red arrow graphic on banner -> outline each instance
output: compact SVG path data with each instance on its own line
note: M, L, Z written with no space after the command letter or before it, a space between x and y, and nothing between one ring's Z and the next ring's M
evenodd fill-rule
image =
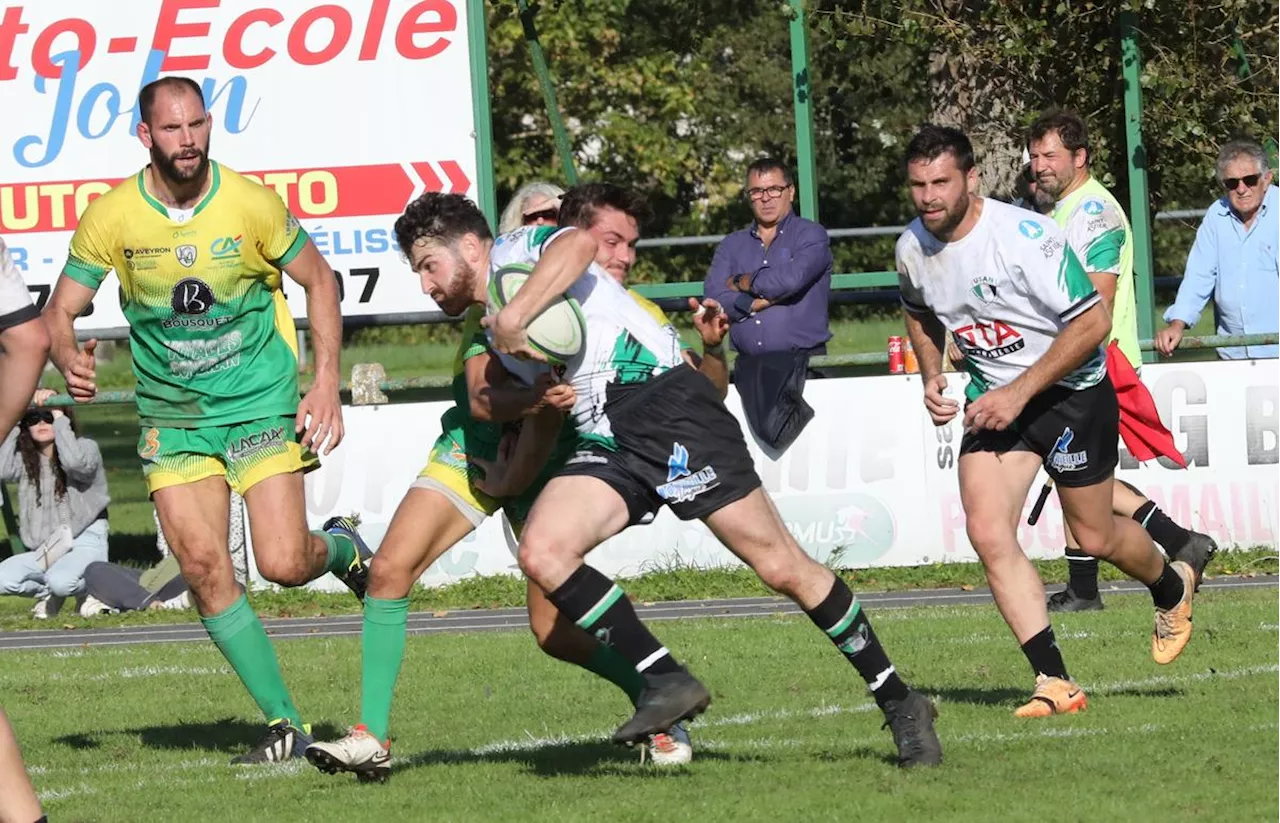
M430 192L436 192L443 191L441 180L429 162L417 162L411 164L412 168L418 173L424 186L423 191Z
M451 187L450 191L454 193L465 194L470 188L471 182L456 161L448 160L445 161L440 161L440 166L450 181Z

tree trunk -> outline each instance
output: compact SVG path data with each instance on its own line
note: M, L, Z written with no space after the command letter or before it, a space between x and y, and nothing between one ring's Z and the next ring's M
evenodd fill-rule
M974 53L952 40L939 45L930 55L929 78L933 123L957 128L965 132L973 143L980 175L979 193L1004 200L1014 199L1022 161L1023 141L1018 119L1023 110L1023 103L1014 79L1004 67L982 62ZM965 9L963 2L943 3L951 19L960 18L971 33L978 13Z

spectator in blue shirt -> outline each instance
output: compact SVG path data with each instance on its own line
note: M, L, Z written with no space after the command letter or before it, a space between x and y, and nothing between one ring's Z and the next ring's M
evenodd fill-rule
M731 343L741 357L772 352L805 350L817 354L825 353L825 344L830 338L828 315L832 265L828 234L822 226L793 214L794 186L790 171L778 161L769 158L758 160L749 167L745 192L755 219L751 225L727 236L718 246L704 285L705 296L716 300L727 311L731 324Z
M1180 345L1185 329L1195 325L1208 299L1213 296L1217 334L1234 335L1277 332L1280 327L1280 198L1263 148L1251 140L1233 140L1222 147L1217 164L1217 178L1226 195L1210 206L1198 230L1174 304L1163 315L1169 325L1155 336L1156 349L1167 356ZM1280 346L1221 347L1217 352L1222 359L1277 358Z
M824 353L830 336L828 318L832 263L828 234L822 226L793 214L794 186L790 171L775 159L756 160L748 169L745 193L755 219L750 226L729 235L719 244L704 284L704 295L723 306L730 322L730 340L738 355L734 368L734 378L748 423L759 442L781 452L793 441L814 414L802 397L810 356Z

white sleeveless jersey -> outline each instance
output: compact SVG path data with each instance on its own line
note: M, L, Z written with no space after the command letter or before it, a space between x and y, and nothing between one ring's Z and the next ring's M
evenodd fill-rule
M684 362L679 338L673 326L661 324L603 269L593 263L565 292L579 303L586 321L586 336L582 351L566 363L563 378L573 386L578 399L571 413L580 436L612 447L612 430L604 409L607 387L639 385ZM490 254L490 276L502 268L514 264L535 265L546 245L572 228L526 227L497 238ZM531 367L539 365L500 354L503 366L522 379L532 380Z
M896 244L896 260L902 302L907 311L935 314L962 352L970 379L966 393L971 401L987 390L1007 385L1043 356L1066 325L1101 300L1075 254L1068 247L1065 234L1051 218L987 198L977 224L963 239L944 244L925 229L918 218L911 223ZM1106 378L1105 355L1101 346L1091 357L1057 383L1074 390L1089 388Z

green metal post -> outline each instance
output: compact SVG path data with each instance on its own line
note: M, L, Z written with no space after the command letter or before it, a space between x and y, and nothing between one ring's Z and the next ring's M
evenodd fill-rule
M484 0L467 0L467 19L468 43L472 83L473 115L476 146L477 192L477 204L496 230L498 218L494 177L491 116L489 94L487 48L487 29L484 5Z
M789 0L792 13L790 24L790 39L793 79L793 101L795 121L800 210L802 216L815 222L819 220L811 90L811 79L808 49L808 31L805 13L804 0Z
M1130 218L1135 243L1134 256L1134 273L1139 338L1152 338L1154 330L1154 309L1152 232L1147 173L1148 159L1142 136L1141 56L1138 45L1137 17L1132 11L1124 11L1120 16L1122 65L1125 86L1124 101L1127 153L1129 172ZM1153 362L1154 354L1148 352L1143 355L1145 362Z
M535 21L536 10L531 8L525 0L518 0L518 8L525 38L530 50L533 64L543 97L546 110L553 132L565 177L570 186L577 184L577 178L572 149L558 105L555 90L544 54L539 41Z

